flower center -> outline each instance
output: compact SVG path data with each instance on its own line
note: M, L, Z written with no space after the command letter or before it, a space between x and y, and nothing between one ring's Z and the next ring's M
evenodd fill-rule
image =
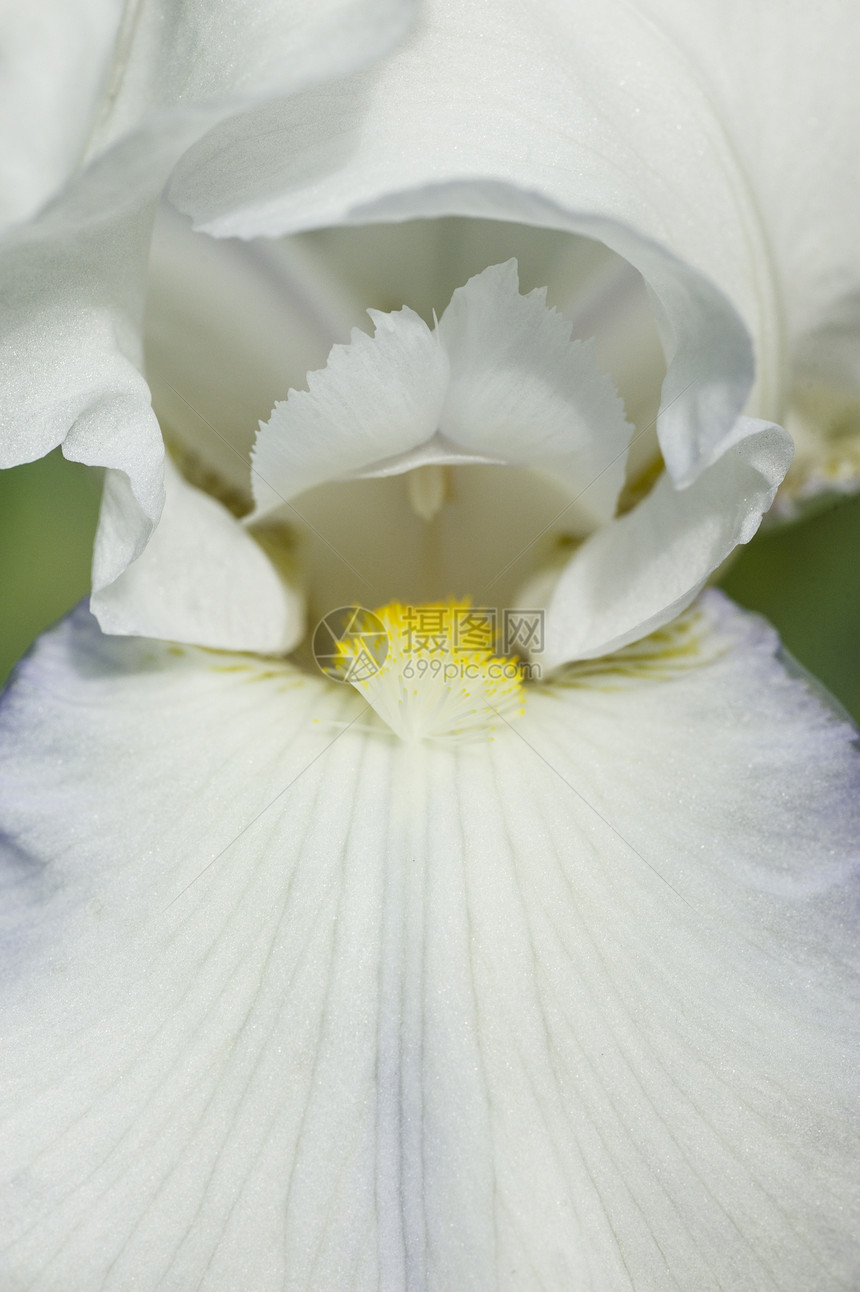
M338 643L337 652L343 663L343 675L394 733L406 742L428 740L464 741L486 737L522 712L524 701L523 683L526 667L513 657L496 654L497 627L493 617L473 608L468 600L452 600L414 607L392 602L357 620ZM377 649L380 626L388 640L383 650ZM368 653L368 642L375 637L376 642Z
M325 484L299 497L290 517L296 560L303 572L311 625L336 608L352 604L370 605L394 602L415 607L468 596L502 610L522 604L520 590L536 571L552 563L559 548L583 537L586 530L565 492L552 481L522 467L472 466L421 467L397 476Z

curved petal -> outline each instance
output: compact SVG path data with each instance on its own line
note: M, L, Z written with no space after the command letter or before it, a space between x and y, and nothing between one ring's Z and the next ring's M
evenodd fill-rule
M860 130L860 94L854 52L860 40L860 12L829 0L812 10L795 0L777 10L767 7L759 13L735 0L729 6L710 4L685 10L681 5L661 4L659 21L666 36L698 69L754 197L765 238L769 271L775 283L778 315L769 325L779 336L783 368L781 403L760 401L754 412L786 422L798 431L798 453L789 481L788 497L860 485L860 254L856 232L860 193L855 141ZM728 267L715 252L711 276L728 286ZM758 341L764 347L766 320L761 320ZM834 112L823 110L824 104L839 105Z
M578 495L581 508L595 525L611 519L623 480L631 429L610 378L599 371L592 345L571 341L570 323L554 310L547 309L545 290L520 295L515 260L485 270L455 292L438 325L438 335L450 358L451 373L439 429L449 440L470 450L509 462L541 469Z
M5 701L2 754L7 801L3 880L13 985L5 1004L3 1178L14 1181L2 1241L5 1276L15 1285L118 1289L131 1280L174 1287L514 1289L663 1292L667 1287L852 1290L859 1269L854 1087L858 769L851 728L837 722L774 660L774 634L710 593L702 608L651 645L567 674L563 685L534 693L518 726L479 748L410 747L364 731L353 691L253 660L102 638L84 615L44 639Z
M792 460L792 438L780 427L740 418L731 447L691 485L679 492L665 473L644 500L629 513L593 534L574 555L553 587L547 610L546 666L552 668L571 659L596 657L618 649L669 622L695 598L707 579L737 545L751 540Z
M219 181L214 163L246 143L232 140L230 125L195 150L193 169L181 169L173 187L177 200L204 226L245 236L324 223L401 218L437 212L492 215L580 229L576 218L590 213L605 217L599 236L643 270L659 300L666 343L674 362L664 394L663 452L676 482L683 483L717 455L717 441L734 419L726 401L715 401L707 428L668 406L689 381L727 380L733 392L749 378L730 317L721 317L711 336L695 335L713 302L703 285L629 238L633 229L669 249L727 294L755 340L758 387L747 411L780 421L819 363L824 336L848 322L856 355L860 269L855 232L859 190L854 142L860 130L860 100L855 63L860 15L837 0L812 7L797 0L761 11L737 0L683 5L674 0L614 1L596 8L582 0L496 5L492 42L487 40L479 4L432 0L412 41L389 63L334 93L315 93L290 109L291 153L287 157L277 134L288 118L264 109L250 166L259 177L240 207ZM857 422L858 372L853 358L830 375ZM528 195L539 192L562 210L530 208ZM469 180L440 198L427 187ZM837 431L824 398L815 416ZM480 181L504 181L510 188L480 191ZM362 107L361 128L351 126L355 104Z
M431 0L412 38L381 67L329 92L307 94L286 110L263 109L253 143L227 124L196 147L173 177L171 198L202 227L222 235L273 235L308 227L449 214L490 217L564 229L603 241L635 265L651 286L669 365L659 429L664 458L677 483L687 483L717 457L751 389L752 363L746 330L714 281L722 285L759 340L758 369L761 388L777 389L782 378L777 307L754 195L699 74L643 8L616 0L598 10L582 0L500 5L489 42L479 4ZM241 152L252 180L240 205L220 182L217 167ZM288 158L280 139L289 136L292 149Z
M128 553L139 554L159 513L163 447L142 377L140 335L147 253L155 206L173 165L185 150L217 123L257 103L289 95L327 77L338 76L385 49L400 34L411 9L410 0L332 0L312 8L298 3L248 4L240 0L221 5L216 23L205 0L177 7L158 0L128 4L110 51L104 38L99 47L113 62L87 74L90 94L101 88L101 100L92 99L89 135L68 137L67 181L32 219L9 231L0 249L4 285L3 328L7 344L1 369L4 407L0 413L1 465L11 465L38 457L62 442L67 457L123 470L129 479L129 504L117 542L122 553L101 576L109 581L120 573ZM61 41L62 29L33 24L32 40ZM243 183L240 171L233 174L238 191Z
M186 483L168 459L166 466L166 499L160 522L146 549L108 588L93 594L91 606L105 632L165 639L221 649L284 654L296 645L305 631L303 600L295 588L282 576L259 545L220 502ZM122 496L114 504L122 507Z

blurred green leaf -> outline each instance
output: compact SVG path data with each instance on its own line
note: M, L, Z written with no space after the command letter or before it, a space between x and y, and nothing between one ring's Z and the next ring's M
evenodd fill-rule
M796 524L763 529L741 553L722 580L722 586L737 602L764 615L778 630L787 649L860 721L860 497L839 500Z
M70 610L89 591L91 555L101 488L100 473L64 459L58 450L41 460L0 472L0 683L39 633Z

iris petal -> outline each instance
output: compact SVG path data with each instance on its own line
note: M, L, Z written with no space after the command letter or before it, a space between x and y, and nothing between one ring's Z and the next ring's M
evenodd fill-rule
M775 661L773 633L712 594L670 631L531 693L524 718L483 748L408 747L364 725L354 692L243 658L105 638L83 614L44 639L4 703L7 954L13 989L5 1010L3 1175L11 1185L2 1245L8 1282L81 1291L135 1280L167 1287L353 1288L624 1288L852 1288L857 1283L856 1160L850 1137L855 1042L857 766L852 734Z

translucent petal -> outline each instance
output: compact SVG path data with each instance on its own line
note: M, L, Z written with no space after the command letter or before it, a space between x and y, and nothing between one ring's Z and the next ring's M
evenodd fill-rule
M293 240L248 243L233 239L217 240L192 232L189 222L161 203L149 261L144 329L145 371L162 429L186 476L217 495L225 490L248 511L251 507L250 457L259 421L268 417L275 403L291 388L304 386L307 372L324 366L333 344L349 340L355 307L350 294L335 281L321 255Z
M596 7L581 0L495 5L492 41L487 39L479 2L428 0L420 28L394 58L336 91L313 92L287 109L263 109L251 151L229 124L196 148L194 169L177 177L173 193L198 220L223 233L280 233L304 227L443 214L488 215L589 233L582 218L598 217L590 231L636 264L650 281L672 366L664 391L662 444L669 470L680 484L708 464L733 420L732 394L745 398L751 373L733 317L691 270L718 286L740 314L755 343L757 387L747 412L784 422L789 404L808 395L809 373L822 368L858 425L857 329L860 322L860 258L857 241L858 178L855 141L860 130L860 88L856 74L859 12L836 0L817 5L751 6L742 2L615 1ZM250 181L242 203L219 181L217 164L241 150ZM838 458L840 427L824 391L814 416L830 442L821 453ZM658 256L649 240L674 253L687 267ZM833 359L833 331L847 335L837 363ZM841 471L857 474L854 446ZM289 128L289 154L280 140Z
M651 12L619 2L596 9L581 2L500 6L488 42L478 5L436 0L424 7L420 29L383 65L332 92L313 91L285 109L263 109L252 143L228 124L200 143L175 176L171 196L199 225L219 234L273 235L311 227L457 214L563 229L603 241L640 270L653 291L657 319L669 360L660 425L663 454L676 483L686 483L715 458L749 394L753 372L748 338L736 311L751 321L760 340L759 380L772 388L781 380L775 293L754 200L699 72L664 36ZM238 204L218 179L218 164L241 153L249 177L244 201ZM280 140L291 139L289 157Z

